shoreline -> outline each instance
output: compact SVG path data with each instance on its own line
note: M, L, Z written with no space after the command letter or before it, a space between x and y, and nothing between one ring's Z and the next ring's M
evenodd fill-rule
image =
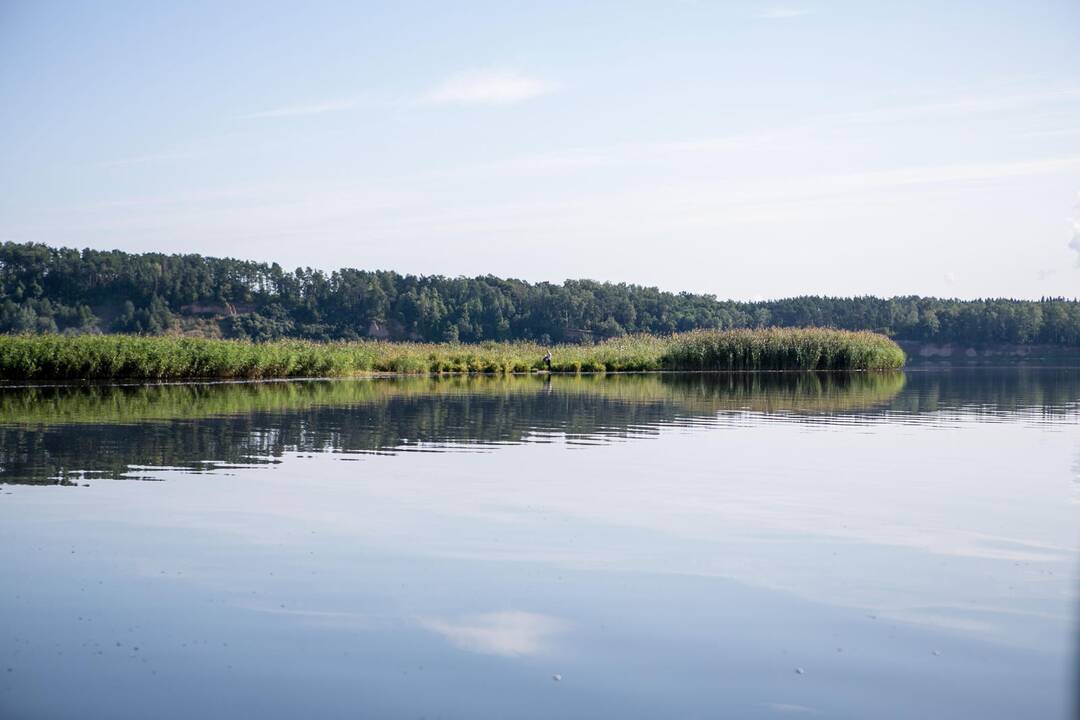
M948 369L945 366L905 366L898 368L848 369L820 370L777 369L753 370L684 370L678 369L581 371L473 372L410 373L404 372L371 372L334 376L329 375L245 378L191 377L162 380L133 378L49 380L45 379L40 382L8 382L0 377L0 390L27 388L104 387L145 387L199 385L228 385L376 380L411 379L512 378L630 376L674 375L734 376L757 375L828 375L833 376L879 374ZM1003 366L986 365L967 367L962 369L995 369ZM1073 369L1068 366L1046 369Z
M549 372L543 371L503 373L468 372L420 373L397 373L383 372L338 376L307 376L244 378L195 377L161 380L132 378L51 380L36 382L8 382L0 379L0 391L33 388L158 387L194 385L249 385L262 384L417 379L506 378L533 378L548 377L557 378L619 376L688 375L717 376L776 375L813 375L840 376L849 375L935 373L1014 370L1021 371L1080 371L1080 364L1004 363L965 364L925 363L912 363L896 369L823 370L643 370L588 372Z

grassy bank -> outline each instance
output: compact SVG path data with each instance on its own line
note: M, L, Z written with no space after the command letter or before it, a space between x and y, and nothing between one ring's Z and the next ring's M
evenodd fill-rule
M374 373L420 374L431 373L518 373L544 369L543 357L548 348L529 342L487 343L476 345L378 342L326 343L283 341L259 344L237 341L168 337L23 335L0 336L0 380L24 380L125 379L168 380L195 378L248 379L296 377L335 377ZM565 345L552 348L552 371L563 373L666 370L769 371L833 371L893 369L903 366L904 354L889 338L872 333L817 329L766 329L762 330L698 331L665 337L629 336L591 345Z

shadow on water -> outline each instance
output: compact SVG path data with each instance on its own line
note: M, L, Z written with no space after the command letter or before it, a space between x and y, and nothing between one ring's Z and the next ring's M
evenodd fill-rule
M1080 373L1006 370L981 373L785 374L657 374L567 377L467 377L212 384L8 388L0 390L0 483L73 484L93 478L160 478L162 470L211 471L277 462L285 453L331 452L344 454L488 450L503 444L562 441L588 444L651 436L663 428L748 423L770 420L824 424L918 419L951 412L990 414L1011 413L1074 414L1080 393Z

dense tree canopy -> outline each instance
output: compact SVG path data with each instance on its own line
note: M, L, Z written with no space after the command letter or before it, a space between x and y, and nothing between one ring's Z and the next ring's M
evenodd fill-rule
M710 295L662 292L656 288L573 279L557 285L486 276L474 278L402 275L395 272L342 269L329 273L304 267L289 272L275 264L185 255L53 248L42 244L5 243L0 248L0 332L120 332L154 334L174 332L267 340L276 338L349 339L372 337L474 342L489 340L532 339L544 342L587 341L638 332L662 334L699 328L722 329L769 326L817 326L881 331L898 339L972 344L1029 343L1080 346L1080 302L1058 298L1027 301L1005 299L957 300L913 296L844 298L808 296L761 302L725 301Z

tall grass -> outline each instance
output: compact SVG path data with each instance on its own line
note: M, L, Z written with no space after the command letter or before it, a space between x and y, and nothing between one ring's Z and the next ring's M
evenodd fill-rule
M792 371L874 370L901 368L906 360L903 351L887 337L872 332L855 332L815 328L800 329L786 328L770 328L758 330L696 331L673 336L664 357L665 367L678 370L755 371L767 370Z
M0 380L36 380L113 379L168 380L203 378L244 379L299 377L335 377L376 373L412 374L475 373L506 374L544 370L543 355L552 350L552 371L563 373L669 370L782 371L894 369L903 366L904 354L891 340L879 335L820 329L768 329L764 330L699 331L665 337L627 336L592 345L566 345L549 348L530 342L465 344L398 343L374 341L317 343L293 340L266 343L169 337L21 335L0 336Z

